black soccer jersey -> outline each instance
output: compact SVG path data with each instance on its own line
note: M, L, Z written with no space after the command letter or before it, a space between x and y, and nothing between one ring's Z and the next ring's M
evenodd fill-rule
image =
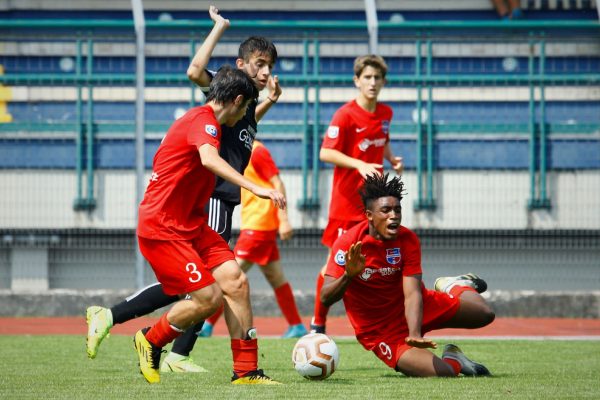
M249 162L251 155L253 143L257 132L256 112L257 100L255 99L250 103L244 116L234 127L229 127L222 125L221 147L219 152L221 157L226 161L237 171L242 175ZM219 199L235 205L239 205L241 201L240 187L229 182L217 176L215 188L211 197ZM216 71L207 70L210 76L214 77ZM206 94L208 88L202 88L202 91Z

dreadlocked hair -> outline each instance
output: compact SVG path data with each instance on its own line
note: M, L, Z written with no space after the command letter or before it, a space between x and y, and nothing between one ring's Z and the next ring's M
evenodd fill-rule
M372 202L382 197L386 197L390 196L398 198L401 201L404 195L406 194L404 190L404 184L398 176L394 177L388 181L389 173L384 174L386 175L379 175L377 174L369 175L365 178L363 187L360 191L360 195L365 209L370 207Z

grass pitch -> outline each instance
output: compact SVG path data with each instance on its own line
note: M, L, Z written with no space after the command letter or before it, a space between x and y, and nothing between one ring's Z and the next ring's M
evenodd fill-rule
M113 336L103 341L96 360L88 360L85 351L85 336L0 336L0 399L179 399L393 399L544 399L600 399L600 341L586 341L454 340L468 356L486 365L495 376L487 378L408 378L389 369L371 353L364 350L354 339L336 340L340 351L340 368L327 380L318 382L305 380L296 373L291 363L291 352L296 340L264 339L259 340L259 365L266 373L284 384L280 386L234 386L229 383L231 375L231 354L228 338L199 339L192 355L195 360L211 372L200 374L162 374L160 384L148 385L138 371L136 356L130 337ZM438 340L438 355L446 341Z

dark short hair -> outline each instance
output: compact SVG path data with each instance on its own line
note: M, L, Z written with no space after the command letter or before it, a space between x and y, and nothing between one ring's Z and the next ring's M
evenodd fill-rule
M400 202L405 194L404 187L404 183L402 182L400 177L396 176L389 180L388 181L389 174L387 173L383 175L374 174L369 176L364 180L364 184L360 192L361 198L365 209L369 209L373 201L383 197L387 197L391 196L397 198Z
M219 104L227 104L233 102L238 95L242 95L245 100L258 98L258 91L252 80L244 71L225 65L219 69L217 73L212 80L210 84L209 92L206 98L206 102L212 101Z
M275 64L277 57L277 51L275 45L269 40L264 37L258 36L251 36L241 43L239 47L238 54L238 58L248 61L253 54L257 53L266 55L270 57L273 64Z

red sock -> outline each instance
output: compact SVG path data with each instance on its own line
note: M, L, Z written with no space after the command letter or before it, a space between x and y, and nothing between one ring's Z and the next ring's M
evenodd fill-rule
M169 322L167 319L167 312L161 316L161 317L157 323L155 323L145 335L146 339L155 346L161 348L172 341L183 333L183 331L175 329Z
M231 339L231 346L233 357L233 370L240 378L249 372L257 369L258 361L258 344L257 339L246 340L236 339Z
M277 301L281 310L289 325L297 325L301 323L301 321L295 301L290 284L287 282L274 290Z
M478 292L473 288L469 286L461 286L457 285L453 287L452 288L449 292L450 295L456 298L460 297L461 294L467 291L472 291L476 293Z
M456 375L458 375L460 373L461 367L460 363L457 361L453 359L448 358L444 358L443 361L449 365L450 365Z
M330 307L325 306L320 300L321 290L324 283L324 276L320 273L318 274L316 285L316 296L315 301L314 314L312 324L316 325L320 325L324 326L326 323L327 315Z
M221 307L212 315L205 321L209 322L213 327L216 324L223 312L224 308L224 307L222 304Z

